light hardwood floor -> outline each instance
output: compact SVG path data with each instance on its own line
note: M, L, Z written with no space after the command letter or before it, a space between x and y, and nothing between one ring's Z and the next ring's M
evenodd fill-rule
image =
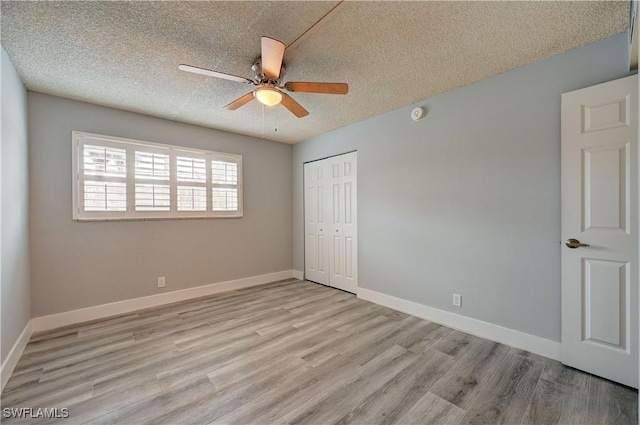
M2 407L68 407L70 417L56 422L62 424L356 424L637 424L637 391L566 367L554 361L434 324L358 299L353 295L309 282L288 280L33 335L2 395ZM6 420L2 423L55 423L51 420Z

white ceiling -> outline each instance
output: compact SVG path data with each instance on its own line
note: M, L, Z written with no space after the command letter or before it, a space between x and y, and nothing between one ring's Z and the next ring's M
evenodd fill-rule
M221 107L251 90L251 86L178 71L180 62L252 78L251 65L260 52L260 35L271 36L289 45L340 2L206 1L179 1L49 2L1 1L1 41L29 90L35 91L209 127L293 144L339 127L371 117L627 30L628 1L464 2L344 2L328 19L308 33L295 49L286 53L287 81L309 81L348 82L351 91L345 96L293 93L293 97L311 113L300 120L281 106L263 109L257 101L231 112Z

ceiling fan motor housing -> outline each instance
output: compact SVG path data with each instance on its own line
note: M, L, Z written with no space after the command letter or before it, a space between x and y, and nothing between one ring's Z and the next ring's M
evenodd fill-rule
M257 58L251 68L254 74L254 79L257 84L266 83L273 84L276 86L280 86L286 71L284 64L281 67L280 75L277 80L269 79L265 74L262 69L262 62L260 58Z

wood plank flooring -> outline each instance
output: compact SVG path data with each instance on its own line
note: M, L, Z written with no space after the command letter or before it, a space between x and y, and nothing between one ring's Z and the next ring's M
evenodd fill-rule
M1 397L2 408L69 408L68 419L3 418L3 423L116 424L558 424L637 424L637 391L564 366L560 363L425 321L356 298L350 294L315 284L292 279L33 335Z

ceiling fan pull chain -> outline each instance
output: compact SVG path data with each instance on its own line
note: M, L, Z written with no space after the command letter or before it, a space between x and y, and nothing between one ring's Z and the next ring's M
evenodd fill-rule
M266 105L262 104L262 139L265 139L265 106Z

